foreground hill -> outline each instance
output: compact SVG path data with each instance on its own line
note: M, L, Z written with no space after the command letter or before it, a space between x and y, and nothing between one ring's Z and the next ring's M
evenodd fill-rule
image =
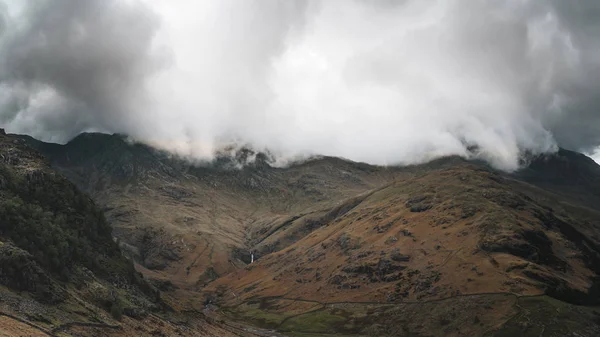
M136 272L131 261L124 257L112 236L112 229L92 200L51 167L42 155L29 147L20 139L5 135L3 130L0 134L0 334L12 336L99 335L132 335L149 334L159 329L165 333L174 333L181 328L156 314L165 316L167 308L160 298L160 293ZM208 325L201 317L196 322L197 329L188 335L214 335L220 328Z
M600 167L587 157L567 150L534 159L524 170L510 174L495 171L483 163L465 161L460 158L445 158L423 165L400 168L377 167L333 158L316 158L284 168L271 167L269 156L241 148L220 154L215 162L193 164L116 135L84 134L65 145L47 144L27 138L28 143L46 155L54 167L87 192L103 207L123 250L135 261L138 269L161 289L167 302L176 309L199 311L228 320L242 320L268 329L272 328L289 333L391 336L404 335L518 335L547 336L577 334L590 337L600 333L598 321L600 257Z

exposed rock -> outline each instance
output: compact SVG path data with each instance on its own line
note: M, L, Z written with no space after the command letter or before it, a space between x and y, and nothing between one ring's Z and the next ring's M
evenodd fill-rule
M432 203L433 199L431 195L421 195L419 196L411 197L405 204L407 208L409 208L411 212L423 212L428 210L432 208L433 204Z

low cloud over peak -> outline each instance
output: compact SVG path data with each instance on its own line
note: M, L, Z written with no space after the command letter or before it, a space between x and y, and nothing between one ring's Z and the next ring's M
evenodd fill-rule
M316 154L334 155L379 164L413 163L448 154L471 155L467 148L478 147L476 155L505 170L516 169L521 154L553 151L558 146L589 152L600 145L600 114L596 112L600 95L600 4L590 0L564 2L557 0L524 1L460 0L404 1L293 1L85 0L3 0L0 45L0 119L9 131L28 133L47 140L64 141L86 130L127 133L134 138L194 157L210 157L217 145L234 141L270 148L281 155Z

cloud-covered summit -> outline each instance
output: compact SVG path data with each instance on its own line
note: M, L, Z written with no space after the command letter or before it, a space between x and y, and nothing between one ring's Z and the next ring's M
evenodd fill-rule
M209 157L220 143L236 141L269 148L284 155L314 153L340 156L379 164L412 163L447 154L468 155L467 148L477 145L479 156L506 170L515 169L522 153L552 151L557 145L589 152L600 146L600 19L600 5L593 1L521 0L342 1L222 0L207 1L99 0L4 0L0 23L0 120L9 131L28 133L47 140L64 141L85 130L127 133L135 138L194 157Z

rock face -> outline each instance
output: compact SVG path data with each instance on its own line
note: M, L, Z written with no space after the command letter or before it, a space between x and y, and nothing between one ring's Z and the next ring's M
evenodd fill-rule
M138 269L183 309L207 301L227 307L233 318L243 318L264 327L309 334L398 335L475 335L497 331L500 335L539 334L543 326L554 326L553 334L567 325L583 336L600 327L583 328L594 314L573 305L600 305L600 167L585 156L568 151L533 159L523 170L512 174L500 173L482 163L451 157L412 167L378 167L332 158L315 158L283 168L271 167L269 155L242 149L223 151L215 162L192 164L141 144L132 144L120 135L83 134L66 145L47 144L26 138L27 143L43 152L55 167L102 206L123 251L135 261ZM542 314L558 304L570 317ZM537 328L518 325L539 316ZM394 318L398 325L388 326L380 317ZM427 321L429 312L435 316L436 322Z

